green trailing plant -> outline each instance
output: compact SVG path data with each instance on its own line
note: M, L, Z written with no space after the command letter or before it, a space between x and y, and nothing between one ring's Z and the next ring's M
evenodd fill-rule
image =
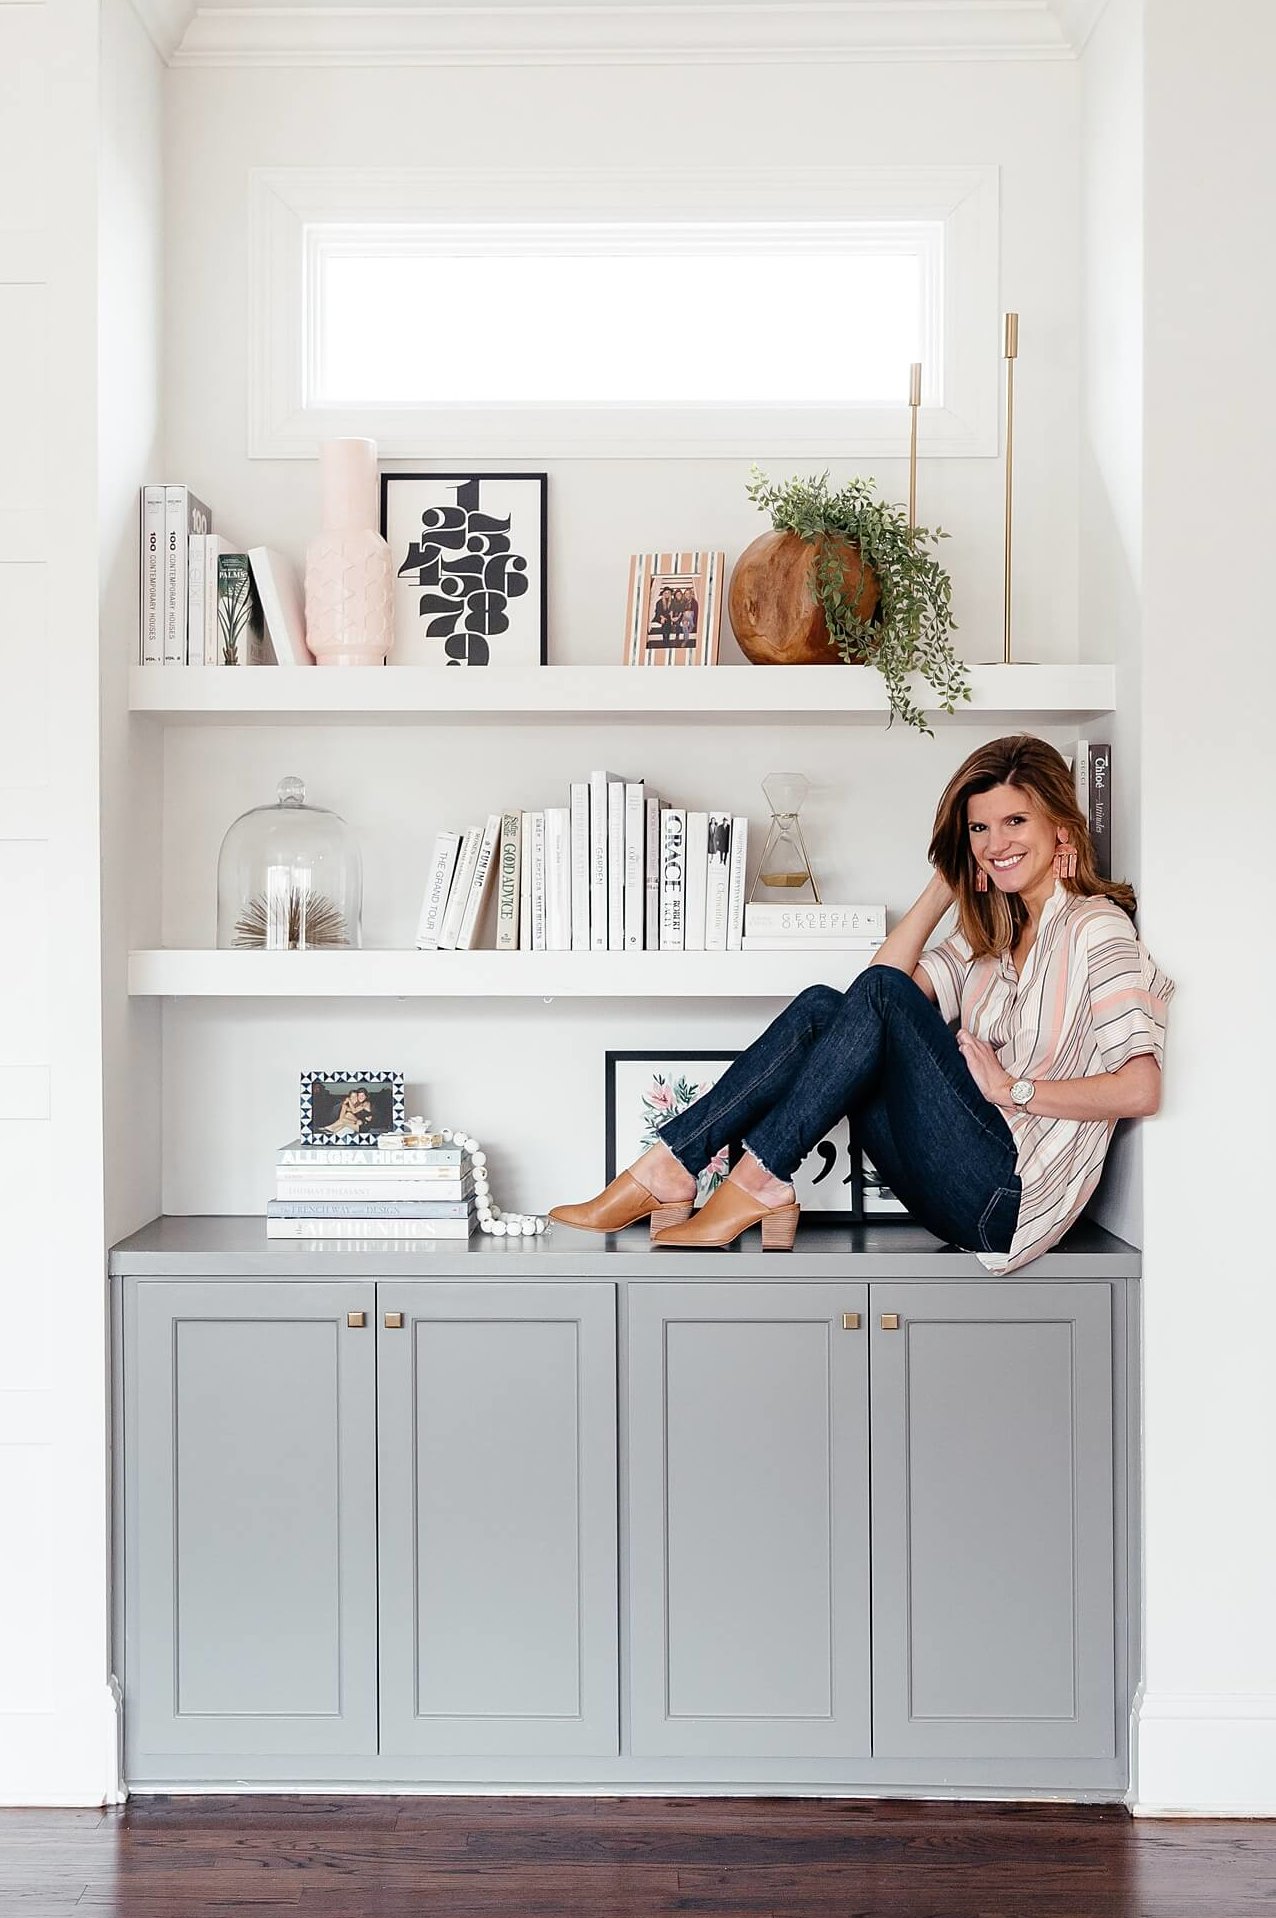
M939 707L951 715L958 701L971 699L965 666L952 647L951 580L928 547L949 536L941 530L910 525L904 510L880 499L872 481L856 477L831 491L828 475L776 485L755 465L747 489L750 499L770 516L775 530L791 532L814 545L811 587L824 612L830 644L845 662L875 665L887 683L891 724L896 716L923 733L932 734L924 712L909 691L908 676L919 672L935 691ZM880 583L880 600L872 616L863 619L858 612L859 584L854 582L849 596L839 544L853 543Z

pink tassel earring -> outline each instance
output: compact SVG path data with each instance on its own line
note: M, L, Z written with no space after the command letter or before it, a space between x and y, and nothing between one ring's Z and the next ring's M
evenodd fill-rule
M1056 876L1062 879L1070 879L1076 876L1077 864L1077 855L1075 847L1066 842L1061 842L1054 857L1053 868Z
M988 889L988 882L987 875L982 867L976 866L974 885L976 892L986 893Z

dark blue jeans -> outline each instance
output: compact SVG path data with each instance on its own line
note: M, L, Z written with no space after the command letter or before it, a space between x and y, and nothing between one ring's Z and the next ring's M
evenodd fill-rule
M888 965L869 966L844 993L820 984L802 991L701 1099L660 1128L661 1139L690 1173L698 1173L721 1147L742 1143L774 1177L788 1181L807 1154L842 1117L886 1181L917 1219L940 1238L971 1250L1006 1252L1014 1235L1021 1195L1013 1136L1000 1110L983 1096L938 1010L906 972Z

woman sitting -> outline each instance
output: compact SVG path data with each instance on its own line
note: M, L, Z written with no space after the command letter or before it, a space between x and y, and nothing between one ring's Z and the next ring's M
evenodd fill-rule
M992 1272L1012 1272L1052 1247L1076 1219L1098 1183L1117 1119L1158 1111L1166 1014L1174 989L1135 934L1133 890L1100 878L1066 761L1051 745L1027 734L994 741L970 755L939 802L928 854L934 876L846 993L819 984L801 992L700 1100L662 1126L660 1140L591 1202L553 1208L556 1222L606 1232L649 1217L654 1245L723 1248L760 1223L764 1249L791 1249L800 1212L790 1180L804 1158L842 1116L884 1179L917 1219L943 1240L974 1251ZM697 1174L725 1146L743 1148L738 1164L694 1215ZM955 899L958 929L931 951L922 949Z

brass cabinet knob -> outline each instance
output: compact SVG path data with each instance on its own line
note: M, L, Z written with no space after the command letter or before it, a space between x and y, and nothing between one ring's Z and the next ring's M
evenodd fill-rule
M366 1326L367 1318L366 1311L352 1311L347 1313L347 1326L352 1329L361 1329Z
M845 1331L856 1331L860 1329L861 1321L861 1315L857 1312L847 1312L842 1315L842 1326Z
M885 1331L895 1331L900 1329L901 1320L899 1313L883 1313L880 1320L881 1328Z
M387 1329L401 1329L404 1323L404 1314L400 1311L386 1313L384 1317L384 1324Z

